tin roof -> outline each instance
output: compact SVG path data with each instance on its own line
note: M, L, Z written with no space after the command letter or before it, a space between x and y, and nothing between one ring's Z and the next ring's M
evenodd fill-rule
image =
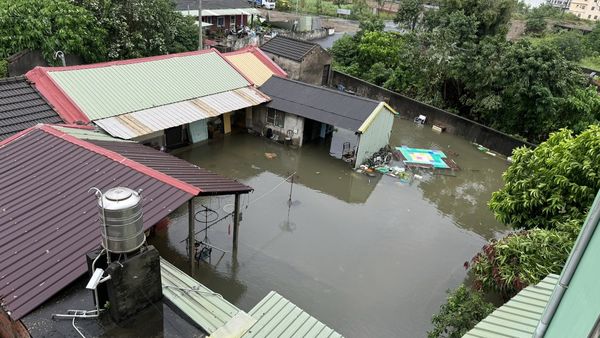
M115 116L215 94L249 86L252 84L215 50L198 51L78 66L62 67L37 67L26 74L36 87L54 106L63 119L69 123L80 121L84 123Z
M283 77L287 77L287 73L274 62L258 48L254 47L248 47L240 50L228 53L224 53L223 56L233 64L252 81L258 86L264 84L271 76L276 75Z
M268 337L299 337L314 338L341 337L343 336L307 313L291 302L274 291L272 291L248 313L258 321L241 337L267 338Z
M199 195L217 195L241 193L248 193L253 189L233 179L224 177L185 161L169 154L155 150L149 147L132 142L119 142L100 140L90 140L90 142L103 148L112 151L130 159L194 186L200 190Z
M278 35L266 42L260 47L263 51L283 57L294 61L301 62L308 53L314 48L322 48L317 44L302 40L295 39Z
M350 130L357 131L369 117L379 107L380 102L330 89L316 86L293 80L273 76L259 89L272 99L267 105L268 107Z
M100 233L97 200L88 190L93 186L103 190L113 187L126 186L135 189L143 189L144 229L149 228L199 192L197 188L111 151L64 133L47 125L38 125L0 142L0 158L9 159L0 162L0 197L0 229L0 296L4 308L9 311L12 319L17 320L43 303L53 295L87 272L85 254L100 245Z
M62 123L63 121L53 109L27 80L24 76L0 79L0 140L6 138L11 135L31 127L39 123Z
M209 334L212 335L236 317L244 317L248 323L245 325L249 326L256 321L247 314L226 300L219 294L215 293L200 283L165 260L161 258L161 278L163 290L163 295L181 311L187 315L191 320Z
M498 337L531 338L541 317L553 291L558 281L559 275L551 274L535 285L531 285L520 291L517 295L489 315L463 336L467 338Z
M240 109L257 105L266 102L269 98L252 87L246 87L212 95L138 111L132 113L96 120L96 124L113 136L125 139L130 139L169 128L220 115L227 112L231 112Z

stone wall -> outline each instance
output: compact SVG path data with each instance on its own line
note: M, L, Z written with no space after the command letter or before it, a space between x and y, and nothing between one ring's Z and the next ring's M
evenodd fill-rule
M428 125L436 124L446 127L446 132L462 137L469 141L480 144L501 154L508 156L512 155L512 150L518 147L525 146L536 147L531 143L525 142L509 135L460 116L415 100L343 73L337 71L333 71L331 86L336 89L339 85L343 86L345 90L353 92L357 95L367 97L378 101L382 101L386 102L398 112L400 116L411 120L420 115L426 115Z
M313 48L304 58L301 62L294 61L277 55L266 52L265 53L288 74L288 79L296 80L315 85L322 85L323 75L323 71L326 64L330 69L332 59L330 54L321 48Z
M309 31L302 32L292 31L278 31L278 35L301 40L307 40L307 41L320 39L324 38L328 36L328 28L320 28L322 29L317 29Z

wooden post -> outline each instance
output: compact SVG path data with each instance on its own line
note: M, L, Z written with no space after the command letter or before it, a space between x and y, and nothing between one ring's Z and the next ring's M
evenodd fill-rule
M235 194L234 212L233 217L233 221L234 225L233 230L233 246L234 250L237 250L238 241L239 227L239 220L240 196L239 194Z
M189 228L188 241L188 251L190 262L190 274L193 275L194 271L195 247L195 218L194 197L188 201L188 219L189 225L188 223Z

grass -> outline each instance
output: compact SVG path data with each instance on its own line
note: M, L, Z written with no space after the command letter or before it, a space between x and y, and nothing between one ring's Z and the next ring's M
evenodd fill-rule
M590 69L598 71L600 71L600 56L590 56L592 57L587 57L583 59L579 62L580 66Z

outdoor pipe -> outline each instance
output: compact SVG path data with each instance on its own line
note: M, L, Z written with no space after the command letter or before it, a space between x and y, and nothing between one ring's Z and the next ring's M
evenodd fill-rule
M543 338L554 315L560 303L565 292L568 288L571 280L584 253L593 235L600 220L600 192L599 190L593 203L579 238L564 268L560 278L539 323L534 333L534 338Z

